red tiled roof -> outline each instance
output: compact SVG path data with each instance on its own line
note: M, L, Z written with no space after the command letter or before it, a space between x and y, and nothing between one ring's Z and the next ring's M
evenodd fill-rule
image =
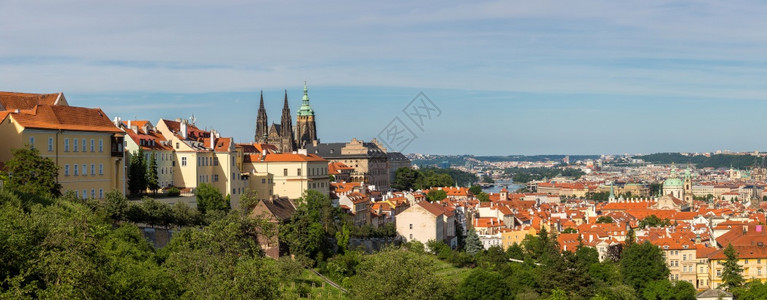
M110 120L108 116L99 108L90 108L66 106L38 105L31 110L18 113L14 113L10 115L20 125L26 128L81 131L123 133Z
M276 153L272 154L268 154L265 156L263 161L270 162L307 162L314 161L319 162L328 161L323 158L314 154L302 155L304 154L282 153ZM249 154L245 156L245 162L257 162L262 161L262 154Z
M56 101L62 96L62 93L44 94L21 93L11 92L0 92L0 107L8 111L12 111L17 109L24 110L32 109L37 105L43 104L46 105L54 105Z
M436 216L438 216L444 214L444 208L438 204L430 203L426 201L422 201L417 204L417 205L421 206L432 214Z

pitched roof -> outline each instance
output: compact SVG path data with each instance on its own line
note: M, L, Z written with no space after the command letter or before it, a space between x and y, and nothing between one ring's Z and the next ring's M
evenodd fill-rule
M63 93L42 94L7 92L0 92L0 110L12 111L17 109L22 110L31 109L40 104L51 105L55 105L58 100L63 97Z
M295 207L291 201L287 198L277 198L273 199L266 199L259 202L259 205L263 205L275 218L282 220L286 220L292 217L292 216L295 211Z
M265 157L260 154L251 154L245 155L245 162L260 162L262 161L269 162L326 162L327 160L314 154L310 154L306 155L295 153L276 153L272 154L267 154Z
M427 201L422 201L417 204L418 205L425 209L432 214L436 216L438 216L444 214L444 208L438 204L430 203Z
M110 120L106 114L99 108L90 108L66 106L42 105L37 105L33 109L11 114L12 118L22 126L28 128L63 130L104 132L123 133Z

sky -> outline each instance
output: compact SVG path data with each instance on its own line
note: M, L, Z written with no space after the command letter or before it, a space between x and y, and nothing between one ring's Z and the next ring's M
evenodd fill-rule
M395 119L410 132L407 143L393 144L392 149L408 153L494 155L519 154L612 154L678 151L690 152L767 150L765 138L767 103L767 1L356 1L73 1L0 0L0 90L38 93L63 92L71 105L102 108L110 117L151 120L195 117L198 127L216 130L241 142L253 141L259 93L263 91L270 122L278 122L286 89L294 117L300 105L303 85L306 80L321 142L336 142L383 137ZM420 92L427 96L434 113L417 126L405 111Z

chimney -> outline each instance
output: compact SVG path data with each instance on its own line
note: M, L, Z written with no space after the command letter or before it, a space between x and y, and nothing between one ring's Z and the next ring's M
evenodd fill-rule
M180 125L180 133L183 139L187 139L188 137L188 131L187 124L187 120L183 119L185 120L181 120Z
M130 124L132 124L131 120L128 120L127 127L132 129L132 125ZM18 114L18 111L17 112Z
M215 149L216 133L216 131L215 130L211 130L210 137L210 147L211 149Z

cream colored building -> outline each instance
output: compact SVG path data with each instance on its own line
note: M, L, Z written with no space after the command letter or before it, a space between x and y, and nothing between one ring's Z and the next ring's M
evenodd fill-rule
M733 246L738 254L738 264L742 267L743 271L741 274L746 283L755 279L763 282L767 281L767 247L755 245L753 246ZM717 289L722 285L722 274L726 257L724 254L724 249L720 249L709 255L709 276L710 288Z
M313 154L306 155L305 152L283 153L269 153L265 151L260 154L245 154L243 162L243 169L244 173L258 176L266 176L263 174L270 174L272 183L261 189L270 188L270 194L280 197L287 197L290 199L295 199L299 198L308 190L315 190L325 195L329 195L329 185L328 164L327 160ZM263 177L260 182L266 184Z
M697 282L697 271L696 269L698 261L696 254L696 248L694 243L690 241L671 238L661 238L650 242L660 247L664 254L666 260L666 264L670 271L669 279L672 280L686 281L695 286Z
M455 246L455 221L454 214L446 210L441 206L436 204L423 201L406 209L396 216L396 224L397 232L405 242L418 241L425 244L430 240L445 241L448 245Z
M306 149L309 154L315 154L332 162L340 162L355 169L350 173L351 182L361 182L367 185L372 185L375 189L388 192L390 184L390 168L387 151L385 147L375 139L368 142L364 142L353 138L349 143L318 143L306 145Z
M174 161L174 151L169 142L156 129L149 121L143 120L131 120L127 121L117 122L120 127L128 136L125 140L125 144L127 163L128 165L133 154L138 152L139 148L143 149L147 168L150 168L150 160L152 155L155 156L157 165L158 183L161 189L163 189L174 185L173 177Z
M0 107L12 110L0 112L0 162L8 161L12 158L11 149L24 147L28 145L39 150L41 155L52 160L59 168L58 181L62 186L62 194L71 191L83 198L103 198L108 191L117 190L125 194L125 184L123 142L124 133L114 125L103 111L97 108L70 107L61 93L45 95L0 92Z
M186 120L178 120L174 121L162 119L157 123L157 129L168 142L174 151L173 180L173 185L187 191L193 191L202 183L210 184L217 188L223 195L230 197L231 203L239 203L240 196L246 192L248 180L237 166L237 158L240 154L236 149L232 138L222 138L216 130L206 131L201 130Z

